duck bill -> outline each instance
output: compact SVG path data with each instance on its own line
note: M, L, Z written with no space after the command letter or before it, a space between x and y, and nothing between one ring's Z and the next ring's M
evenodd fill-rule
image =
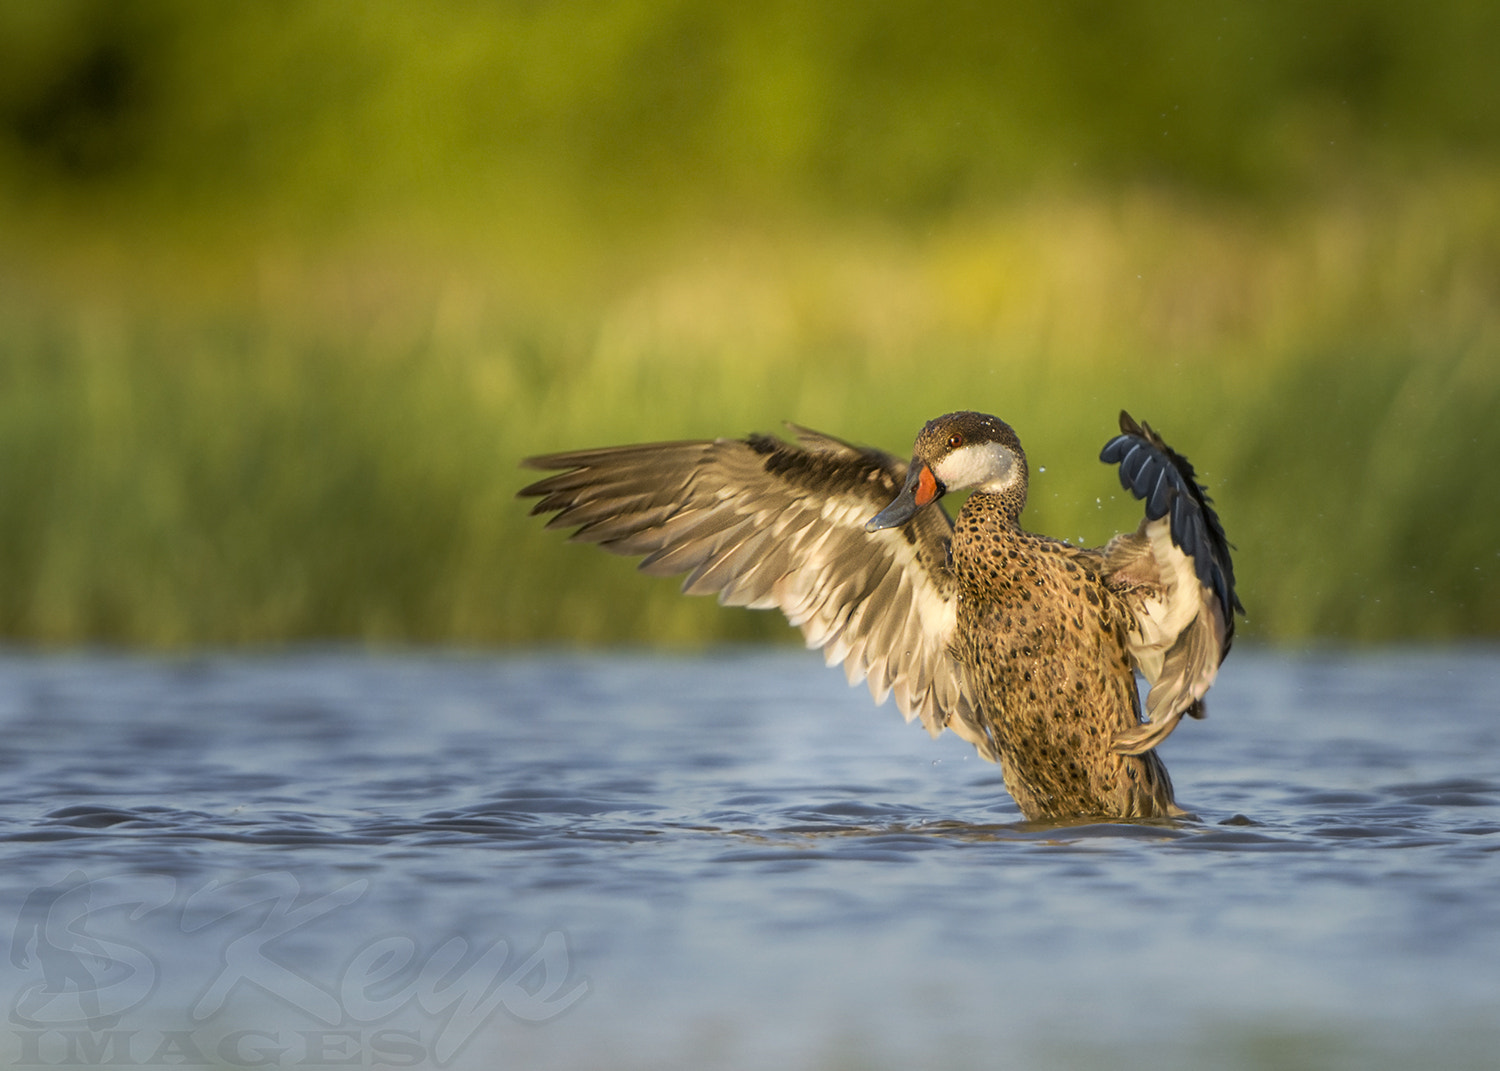
M921 509L940 498L945 490L928 465L913 459L905 483L895 499L864 525L867 532L871 532L896 527L906 522Z

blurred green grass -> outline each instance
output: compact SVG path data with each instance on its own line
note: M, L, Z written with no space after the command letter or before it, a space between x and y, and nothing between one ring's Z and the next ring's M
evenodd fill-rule
M991 409L1017 425L1036 471L1028 525L1096 544L1140 516L1095 457L1121 406L1156 424L1207 478L1233 540L1252 637L1448 637L1500 630L1495 503L1500 500L1500 362L1495 361L1500 292L1489 288L1499 226L1490 186L1465 179L1438 200L1463 199L1449 235L1435 236L1426 198L1379 204L1362 213L1316 209L1272 235L1145 197L1141 204L1044 203L913 240L816 236L734 244L735 257L683 256L611 303L551 321L515 317L470 280L399 302L377 286L369 312L322 318L281 312L5 309L0 326L0 630L14 638L186 645L320 638L477 643L557 640L690 642L781 635L778 620L684 598L594 549L567 546L515 501L521 456L567 447L777 429L783 416L903 454L923 420L956 407Z
M1244 4L866 6L843 13L779 3L363 6L71 2L0 7L0 635L20 641L180 646L353 638L374 642L704 642L792 635L779 619L692 600L591 548L569 547L514 499L524 455L588 445L774 430L784 418L904 454L924 420L957 407L992 410L1017 426L1034 466L1031 528L1098 544L1140 516L1095 457L1122 407L1157 426L1207 478L1237 552L1249 636L1270 640L1440 638L1500 633L1500 475L1500 111L1500 72L1489 53L1499 9L1473 3L1336 5L1327 11Z

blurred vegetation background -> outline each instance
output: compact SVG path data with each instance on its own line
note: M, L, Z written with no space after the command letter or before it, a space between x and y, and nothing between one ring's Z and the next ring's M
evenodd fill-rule
M1235 543L1249 636L1272 641L1465 637L1500 633L1500 63L1500 6L1478 0L1265 3L1173 0L849 5L616 0L327 4L178 0L55 0L0 5L0 634L14 641L185 646L343 638L383 642L705 641L792 635L778 619L689 599L596 550L567 546L515 501L521 456L569 447L775 429L784 417L902 454L925 419L957 407L994 411L1018 427L1035 471L1029 527L1097 544L1140 516L1096 456L1122 406L1150 421L1199 465Z

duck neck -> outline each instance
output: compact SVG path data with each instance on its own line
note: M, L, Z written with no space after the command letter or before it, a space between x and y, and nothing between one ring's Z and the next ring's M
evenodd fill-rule
M1024 479L1018 484L1014 484L999 491L976 490L972 493L961 511L961 515L966 514L975 519L982 517L986 525L997 525L1002 528L1017 531L1021 530L1019 520L1026 501L1026 486Z
M1023 550L1024 537L1019 525L1020 504L1007 494L975 491L966 502L955 520L951 550L951 565L970 592L993 592L997 585L1003 586L1003 574L1008 573Z

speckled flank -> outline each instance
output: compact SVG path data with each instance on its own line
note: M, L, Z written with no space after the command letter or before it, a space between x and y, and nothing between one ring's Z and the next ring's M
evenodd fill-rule
M1113 737L1139 722L1138 699L1126 640L1130 611L1101 580L1102 555L1019 530L1014 497L976 493L967 502L955 522L952 562L962 590L954 654L968 669L984 735L993 742L993 758L1000 762L1008 789L1028 818L1094 814L1123 817L1151 817L1178 814L1167 772L1154 752L1128 757L1111 750Z

